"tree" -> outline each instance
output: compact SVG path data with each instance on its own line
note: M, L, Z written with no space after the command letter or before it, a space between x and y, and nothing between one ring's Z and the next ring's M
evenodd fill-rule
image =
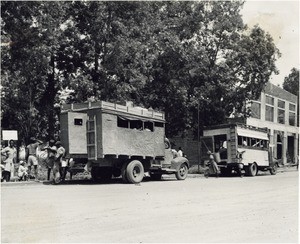
M3 22L1 37L9 40L11 44L6 50L2 50L2 75L8 78L4 80L5 87L9 88L13 83L16 90L6 89L3 95L4 103L8 105L3 107L3 114L2 123L9 127L22 128L20 131L22 137L27 139L31 136L53 136L56 127L54 106L57 94L61 86L60 70L57 69L57 64L60 60L57 59L57 55L60 45L64 42L63 34L64 14L67 4L63 3L45 2L1 2L1 11ZM9 108L13 108L16 104L23 104L11 112ZM15 113L20 109L20 113ZM18 95L12 95L13 92Z
M299 109L300 111L299 104L299 69L293 68L292 67L291 73L287 76L284 78L283 89L284 89L289 92L297 96L297 108L298 106L297 115L297 126L299 126L299 113L300 115Z
M284 89L289 92L295 95L299 98L299 69L293 68L292 69L289 75L284 78L283 89Z
M2 123L8 126L17 126L22 120L9 110L16 104L23 104L15 109L26 116L27 135L36 133L40 134L47 130L47 134L51 136L58 127L55 106L60 103L60 93L65 89L73 90L66 101L82 102L90 99L122 103L129 99L138 105L165 111L168 124L167 129L167 136L181 134L185 135L187 131L197 127L197 107L200 107L201 126L222 123L234 109L242 112L244 100L256 98L272 72L276 72L275 61L279 54L270 36L257 26L250 30L244 25L240 13L244 2L230 1L207 1L191 2L187 1L137 2L105 2L85 1L61 2L5 2L1 1L2 20L2 40L7 39L11 46L2 51L2 76L6 77L3 84L5 88L2 97L4 101Z

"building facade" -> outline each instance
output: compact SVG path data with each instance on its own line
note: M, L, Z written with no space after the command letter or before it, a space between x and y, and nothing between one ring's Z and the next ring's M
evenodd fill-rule
M259 99L250 102L251 116L246 119L246 124L262 128L266 126L269 130L270 136L270 144L273 148L273 157L282 160L282 164L294 164L298 162L299 148L299 127L297 127L297 105L298 97L281 88L270 83L267 84Z

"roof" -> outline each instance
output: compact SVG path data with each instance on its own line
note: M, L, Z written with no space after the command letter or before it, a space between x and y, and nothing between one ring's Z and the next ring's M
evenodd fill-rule
M263 91L266 94L279 98L283 99L287 101L292 102L296 104L297 102L297 96L287 91L282 88L268 82L265 87Z
M240 123L230 123L226 124L223 124L211 126L204 127L204 130L209 130L218 129L234 127L238 127L251 130L262 132L267 132L267 128L261 128L248 125Z
M135 117L151 119L151 120L156 121L165 122L165 116L164 112L160 112L140 107L128 106L121 105L119 104L102 101L101 101L96 102L77 103L71 104L63 104L61 107L61 111L62 113L70 111L77 112L85 112L88 110L95 109L99 109L103 112L126 116L131 116Z

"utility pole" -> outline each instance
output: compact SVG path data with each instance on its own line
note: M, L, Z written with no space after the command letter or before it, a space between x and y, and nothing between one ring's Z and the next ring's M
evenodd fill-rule
M200 121L199 110L200 104L199 106L199 101L198 99L197 110L197 114L198 126L197 130L198 129L197 147L198 151L198 173L200 173Z

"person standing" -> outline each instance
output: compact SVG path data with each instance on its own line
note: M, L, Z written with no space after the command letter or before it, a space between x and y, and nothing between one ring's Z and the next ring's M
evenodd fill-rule
M47 151L47 157L46 162L48 170L47 175L47 179L49 182L50 178L51 169L53 170L54 168L55 160L57 152L57 147L53 144L55 144L54 141L50 140L49 143L49 145L45 148Z
M30 143L26 148L26 155L28 166L28 173L30 177L31 170L31 166L35 167L34 168L34 173L35 179L37 182L38 178L38 161L36 153L37 151L37 146L38 148L39 144L42 144L42 141L36 139L32 137L30 139Z
M25 142L23 141L21 141L21 144L19 148L19 160L21 161L25 161L26 159L26 149Z
M178 157L183 157L183 152L181 147L180 146L177 152Z
M11 173L14 169L14 162L16 155L16 150L15 145L13 140L10 140L9 142L9 146L8 146L1 150L1 155L5 155L6 157L7 158L3 161L4 165L2 175L3 179L7 182L9 182L11 177Z
M62 163L62 162L64 159L65 153L65 149L62 145L60 141L57 141L55 144L55 145L57 148L57 152L55 157L53 169L54 183L57 184L60 182L61 178L60 174L60 170Z
M50 178L51 171L54 165L54 159L56 152L57 149L55 145L55 141L52 139L48 142L48 146L45 147L45 149L53 148L51 149L53 150L47 150L48 154L47 152L46 166L47 164L47 179L49 182Z

